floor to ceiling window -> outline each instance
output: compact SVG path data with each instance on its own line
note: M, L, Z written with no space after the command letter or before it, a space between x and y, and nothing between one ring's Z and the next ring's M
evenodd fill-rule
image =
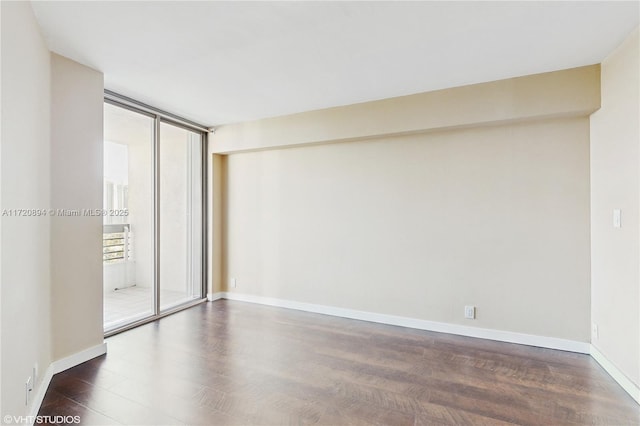
M104 288L104 329L107 334L145 322L203 300L204 219L203 206L204 158L206 135L201 129L165 116L148 108L138 108L130 103L120 103L113 95L106 99L104 110L104 183L103 266Z
M153 248L154 244L153 177L154 117L107 103L104 107L104 168L103 207L106 213L103 217L103 275L104 297L104 330L108 331L150 316L154 315L154 275Z
M159 152L160 172L160 272L161 282L160 305L161 309L167 309L185 301L201 297L202 281L202 260L199 254L203 243L202 235L202 135L188 129L161 122L160 131L161 139Z

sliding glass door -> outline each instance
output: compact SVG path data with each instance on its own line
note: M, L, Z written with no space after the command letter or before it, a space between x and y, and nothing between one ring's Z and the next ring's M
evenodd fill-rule
M202 135L190 130L163 122L160 127L159 163L160 163L160 281L161 286L160 301L161 310L170 309L182 303L202 297L202 199Z
M104 104L104 128L103 249L104 329L108 331L154 315L154 273L153 250L154 241L153 206L153 155L155 119L151 116L110 104Z
M203 155L206 139L202 132L165 119L158 114L107 101L104 110L104 206L103 248L104 308L104 329L107 334L150 320L203 299L203 237L205 233L203 207Z

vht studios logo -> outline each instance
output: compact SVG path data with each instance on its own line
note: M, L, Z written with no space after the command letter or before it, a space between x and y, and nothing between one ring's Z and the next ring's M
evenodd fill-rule
M79 424L81 420L80 416L59 415L49 416L22 416L4 415L3 420L4 424Z

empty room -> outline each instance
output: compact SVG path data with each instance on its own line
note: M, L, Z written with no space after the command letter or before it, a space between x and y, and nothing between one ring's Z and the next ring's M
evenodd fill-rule
M109 425L640 425L640 1L524 2L499 1L89 1L1 1L0 222L0 412L2 424Z

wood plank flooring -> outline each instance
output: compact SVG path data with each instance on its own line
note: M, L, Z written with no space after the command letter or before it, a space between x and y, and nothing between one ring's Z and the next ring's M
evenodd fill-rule
M109 353L54 376L39 414L43 416L81 416L81 424L167 425L182 424L225 425L272 425L295 424L341 425L489 425L522 424L534 425L593 424L605 425L640 424L640 407L589 356L390 326L232 301L218 301L201 305L107 339Z

